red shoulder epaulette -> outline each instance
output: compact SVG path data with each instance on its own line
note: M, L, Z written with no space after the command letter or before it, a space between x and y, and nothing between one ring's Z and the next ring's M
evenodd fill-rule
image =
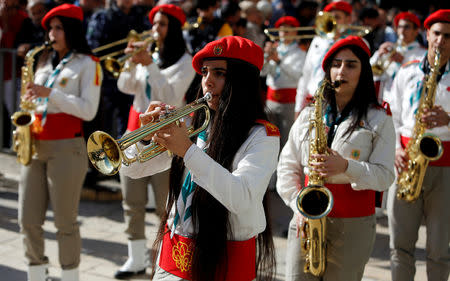
M411 60L413 61L409 61L405 63L400 67L403 68L409 65L420 62L420 60Z
M377 109L385 111L388 116L392 116L392 112L391 112L389 103L385 101L382 101L384 102L380 105L377 105L376 107Z
M262 119L258 119L257 121L256 119L256 123L263 125L265 127L267 136L280 136L280 132L278 128L278 127L271 123L267 121Z
M91 59L96 62L100 62L99 58L93 55L90 55Z

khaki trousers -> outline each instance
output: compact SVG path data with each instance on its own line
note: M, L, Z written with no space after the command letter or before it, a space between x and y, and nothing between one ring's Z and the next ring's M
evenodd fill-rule
M135 179L120 174L121 185L123 197L122 205L124 212L124 217L126 224L126 228L125 232L129 240L136 240L145 239L145 219L146 207L148 199L148 191L147 187L149 183L151 183L155 197L156 209L156 214L161 218L165 212L168 192L169 188L169 180L170 170L168 170L157 174L146 177Z
M376 230L375 231L376 224L375 215L355 218L327 218L326 243L327 243L326 262L326 269L324 275L320 277L316 277L309 273L304 273L305 253L301 246L301 238L296 238L296 220L295 216L291 221L289 227L287 246L286 267L286 281L358 281L362 279L365 266L369 259L375 242Z
M46 216L46 211L50 201L54 215L54 223L57 230L56 237L58 242L60 266L64 269L72 269L78 267L80 262L81 240L77 218L81 188L88 168L86 146L83 138L76 138L72 139L43 141L35 141L36 153L29 166L22 166L19 187L19 212L18 217L24 244L25 254L29 265L38 265L48 263L48 259L44 254L43 224Z
M447 281L449 276L450 264L450 250L449 246L450 238L450 167L436 167L428 166L424 180L421 194L416 202L410 203L396 199L396 192L397 188L395 184L389 189L388 204L388 213L390 237L392 281L409 281L414 280L415 270L415 245L418 239L418 231L423 218L426 226L426 257L427 275L429 281Z

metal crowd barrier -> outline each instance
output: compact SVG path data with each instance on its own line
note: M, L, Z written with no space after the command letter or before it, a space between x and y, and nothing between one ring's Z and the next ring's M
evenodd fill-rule
M5 143L4 139L8 134L11 138L14 125L9 126L6 122L11 123L7 110L5 102L5 81L4 77L6 71L11 73L12 93L14 93L12 98L13 104L13 112L17 111L18 109L17 103L18 99L17 92L18 88L17 85L18 79L16 75L18 65L17 64L16 49L12 49L0 48L0 147L1 151L7 152L11 152L11 149L7 143ZM11 69L5 69L5 58L7 54L10 54L12 59ZM6 129L10 127L10 130Z

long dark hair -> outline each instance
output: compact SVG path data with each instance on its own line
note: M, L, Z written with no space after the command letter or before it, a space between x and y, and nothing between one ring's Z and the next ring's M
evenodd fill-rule
M167 35L164 41L164 48L161 49L159 53L160 59L161 61L159 66L162 70L174 64L183 56L186 51L186 45L183 36L180 21L174 17L168 14L164 13L163 14L168 17L168 30Z
M213 159L231 172L233 159L237 151L247 138L251 128L255 125L257 119L267 119L265 114L259 86L259 72L253 65L237 60L227 59L227 73L233 75L227 75L225 85L221 95L217 111L213 113L212 124L208 141L209 146L206 152ZM195 188L192 205L192 220L195 231L194 235L195 249L192 261L192 281L205 281L216 280L219 274L221 266L226 264L227 258L226 246L228 237L232 235L229 220L229 213L223 205L202 188ZM261 280L272 280L275 270L274 249L270 225L268 223L266 229L257 239L257 253L256 262L258 271L264 272ZM159 249L164 234L165 224L172 206L177 200L181 188L182 176L184 167L182 158L176 156L173 160L170 176L170 187L166 214L161 223L159 235L154 244L155 249ZM203 113L194 114L193 123L197 127L205 118ZM266 201L263 200L265 211L268 211ZM197 98L202 95L202 91L198 90ZM268 213L266 213L266 221L268 222Z
M361 62L361 71L359 81L352 98L342 111L341 115L353 115L354 117L351 125L344 134L348 137L353 131L359 127L362 119L365 118L370 107L379 106L377 99L373 76L368 54L358 47L350 45L336 51L334 56L328 60L327 64L325 66L326 72L324 77L331 81L330 71L333 59L338 52L346 48L350 49L359 59ZM335 91L332 89L327 89L324 91L325 107L330 104L331 110L331 117L333 121L336 120L338 114L335 95Z

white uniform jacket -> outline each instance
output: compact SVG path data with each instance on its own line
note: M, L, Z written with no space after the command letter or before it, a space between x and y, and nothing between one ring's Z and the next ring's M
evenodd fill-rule
M185 170L191 170L193 181L206 190L215 198L225 206L230 213L229 217L233 236L229 240L242 241L247 240L262 232L266 226L266 221L262 201L272 174L276 169L279 147L279 136L268 136L263 125L255 125L250 131L249 136L236 153L232 165L232 172L230 172L212 159L198 146L201 141L199 137L196 145L190 147L184 157ZM147 162L122 167L121 172L129 177L136 178L147 176L160 172L170 167L171 159L166 152ZM175 206L173 206L167 223L172 229L175 213ZM192 233L182 231L179 224L174 232L188 238ZM135 146L128 149L127 154L135 154Z
M276 48L280 59L280 64L278 64L272 60L265 61L261 72L262 77L267 75L266 84L274 90L290 88L296 88L300 77L301 77L306 55L304 51L299 48L297 42L293 41L290 45L281 44Z
M312 41L308 50L305 60L301 78L298 80L296 100L295 112L300 112L308 95L314 95L315 91L322 80L325 74L322 68L322 62L324 57L326 53L335 41L330 39L323 38L317 35Z
M391 92L392 100L390 104L397 136L396 143L397 148L401 147L400 142L400 135L407 137L411 137L415 123L415 113L418 107L424 77L423 66L423 62L424 56L420 61L411 63L403 66L399 71L394 80ZM435 105L443 106L443 111L450 112L450 64L448 61L445 70L440 81L437 86L435 96ZM443 141L450 141L450 129L446 126L426 130L426 133L430 133L435 135Z
M337 129L331 148L336 151L343 157L348 160L348 168L344 173L336 175L327 179L328 183L341 184L350 183L353 190L369 190L384 191L391 185L394 179L394 157L395 147L394 142L395 138L392 118L381 109L369 109L366 120L361 123L361 127L356 130L348 137L343 135L352 122L350 118L342 122ZM277 169L277 190L283 200L294 212L298 212L296 205L296 199L303 184L301 176L309 174L308 164L309 152L309 120L314 109L313 107L306 107L301 113L293 125L288 140L281 153Z
M185 94L195 76L195 72L192 66L192 57L186 52L176 63L164 69L159 69L156 63L152 63L148 66L144 66L140 64L128 67L129 71L122 71L117 82L120 91L135 96L133 104L134 109L138 112L145 112L148 106L149 102L154 100L163 102L178 107L185 105ZM146 92L148 82L150 86L151 90L149 99Z
M72 115L86 121L90 121L95 117L98 107L100 96L100 90L102 79L102 71L99 63L88 55L73 53L69 60L64 66L54 82L51 92L48 98L47 110L48 114L63 113ZM51 61L51 56L50 56L43 66L38 68L35 74L35 83L43 86L53 72ZM36 113L41 113L45 110L43 104L37 106Z
M391 62L384 73L380 76L374 76L374 81L380 81L379 102L384 101L390 102L390 97L389 93L392 86L393 79L394 79L402 64L406 63L413 60L420 60L426 52L426 49L421 46L417 41L415 41L405 46L397 46L395 51L405 56L401 63L393 61ZM379 51L376 51L373 55L370 60L371 64L374 65L376 61L380 59Z

